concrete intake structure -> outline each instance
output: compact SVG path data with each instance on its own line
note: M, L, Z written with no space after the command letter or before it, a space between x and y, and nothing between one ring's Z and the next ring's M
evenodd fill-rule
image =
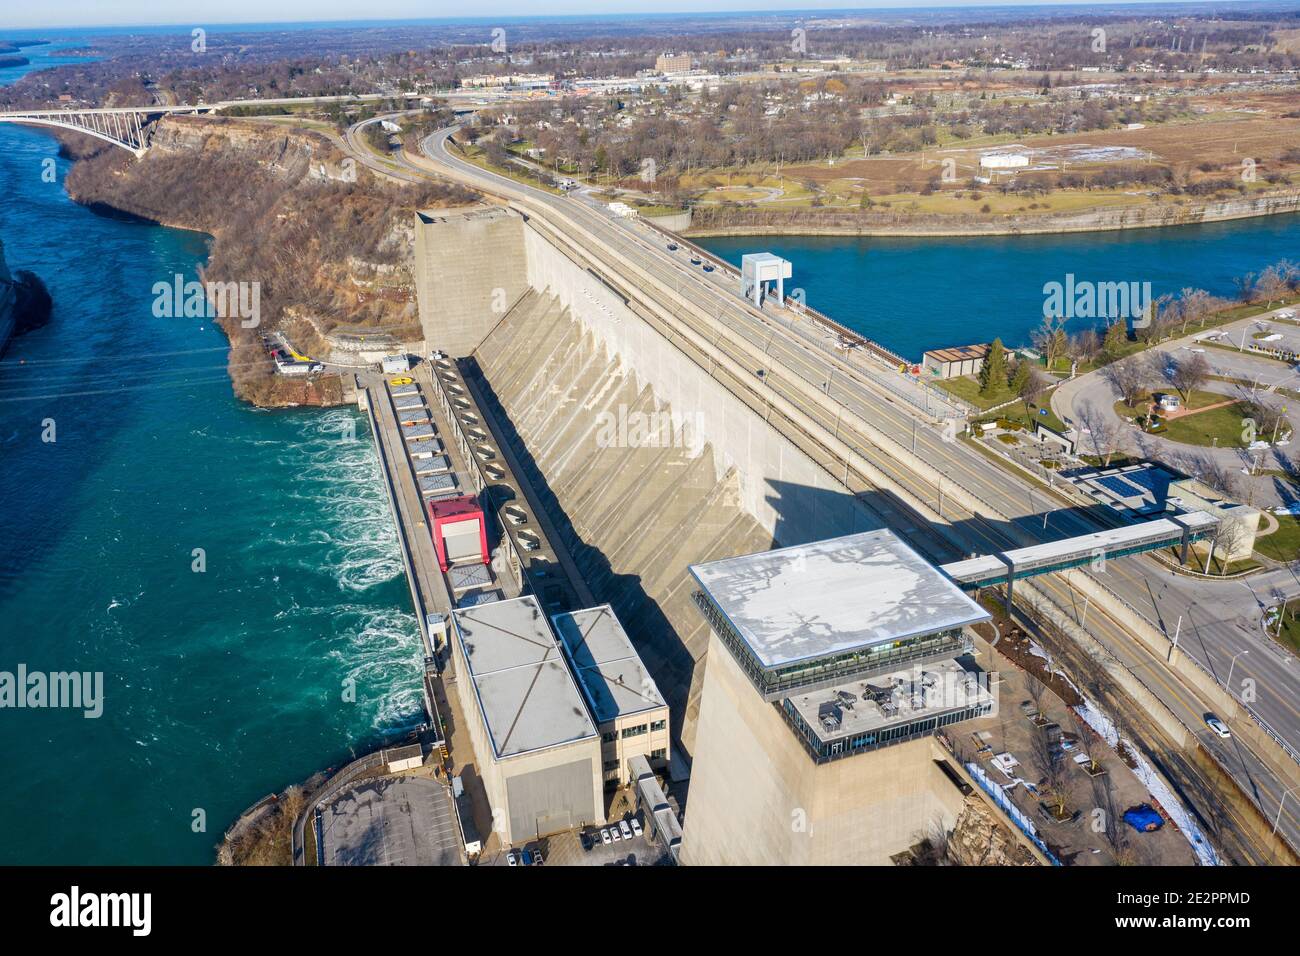
M421 213L417 280L427 343L455 355L471 351L469 366L481 374L475 383L558 527L596 599L611 603L670 706L675 744L690 754L709 632L691 604L687 567L693 563L880 526L880 520L830 475L628 304L617 288L583 267L522 215L493 209L471 215ZM492 311L494 290L505 289L506 315ZM469 253L491 235L492 253Z

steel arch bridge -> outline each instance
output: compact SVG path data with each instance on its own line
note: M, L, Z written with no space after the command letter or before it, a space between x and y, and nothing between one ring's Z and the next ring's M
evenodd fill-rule
M148 149L152 121L163 114L210 112L218 108L218 104L191 106L164 106L91 109L38 110L0 113L0 123L12 123L64 129L92 136L127 150L139 159Z

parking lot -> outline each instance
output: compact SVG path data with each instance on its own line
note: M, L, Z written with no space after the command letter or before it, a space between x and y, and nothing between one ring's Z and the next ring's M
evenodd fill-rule
M420 777L386 777L362 783L346 791L321 810L325 864L336 866L462 865L462 855L450 795L441 781Z

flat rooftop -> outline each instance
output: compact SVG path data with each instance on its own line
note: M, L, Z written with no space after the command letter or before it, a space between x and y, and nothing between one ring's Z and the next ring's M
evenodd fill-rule
M606 605L555 615L552 620L586 698L598 722L603 723L622 715L629 715L667 706L663 698L610 605Z
M862 679L787 698L819 739L827 742L845 737L854 737L913 721L981 705L991 705L994 699L978 671L968 670L955 658Z
M597 732L545 616L534 595L460 608L450 613L470 672L467 677L471 680L497 760L595 737Z
M955 629L989 619L990 615L889 530L879 530L692 566L689 571L764 668L773 668Z

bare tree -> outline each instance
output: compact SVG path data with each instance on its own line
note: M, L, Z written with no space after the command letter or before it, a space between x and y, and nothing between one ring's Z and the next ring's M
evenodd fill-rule
M1068 337L1066 354L1071 360L1081 364L1091 361L1101 352L1101 338L1095 329L1089 328Z
M1211 370L1208 362L1201 353L1192 353L1187 357L1176 361L1172 364L1169 380L1180 393L1185 401L1189 400L1191 393L1203 386L1210 376Z
M1049 384L1048 378L1037 369L1031 368L1020 389L1020 397L1028 403L1037 404L1042 395L1046 391Z
M1063 316L1044 315L1042 323L1038 329L1031 333L1031 339L1035 347L1044 354L1048 370L1055 369L1057 361L1065 355L1068 345L1068 338L1064 330L1065 320Z
M1121 433L1119 424L1092 403L1087 403L1080 409L1080 421L1086 433L1095 456L1102 461L1103 467L1108 467L1114 454L1120 450Z
M1189 322L1199 321L1202 329L1207 318L1211 312L1214 301L1213 297L1204 290L1192 288L1183 288L1180 293L1180 315L1182 323L1182 330L1185 334Z
M1079 747L1081 751L1088 759L1087 769L1091 773L1095 773L1100 767L1100 763L1096 756L1097 748L1097 738L1091 727L1077 710L1071 709L1071 722L1074 730L1079 739Z
M1249 533L1244 520L1232 517L1222 517L1210 540L1211 544L1210 549L1207 553L1205 572L1210 573L1211 560L1214 554L1219 554L1222 567L1222 573L1226 575L1232 561L1239 560L1242 556L1236 553L1243 549L1249 538Z
M1145 390L1149 374L1149 364L1138 356L1133 355L1120 359L1105 366L1102 371L1103 376L1119 395L1126 405L1133 409Z

